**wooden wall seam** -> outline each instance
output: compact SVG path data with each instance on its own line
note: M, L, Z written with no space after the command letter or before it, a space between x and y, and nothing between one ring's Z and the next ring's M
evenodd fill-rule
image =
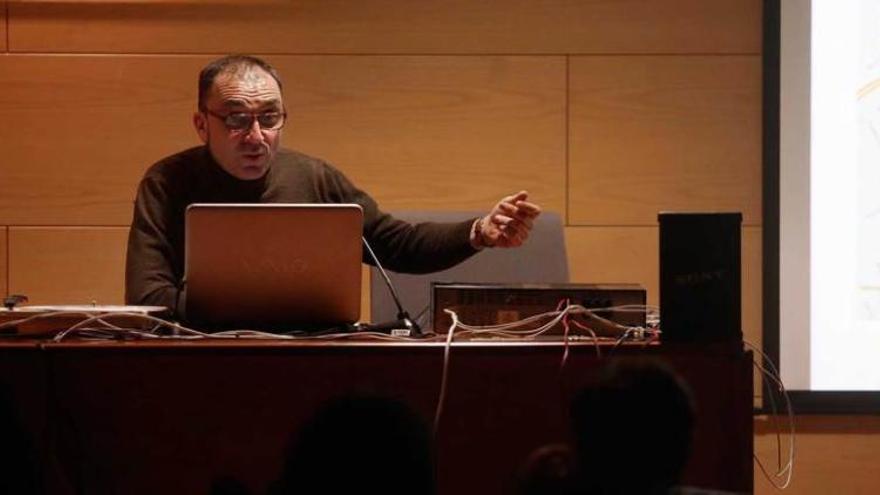
M489 209L499 198L528 186L532 195L549 209L564 211L565 61L563 57L324 57L274 56L269 59L285 77L285 101L293 117L285 130L281 145L321 158L337 166L359 186L371 193L386 210L437 208L448 210ZM124 225L130 221L135 188L145 169L161 158L199 143L189 118L195 109L196 74L209 57L75 56L33 56L15 55L0 58L0 80L8 104L0 105L0 120L16 122L19 133L0 136L8 163L29 163L28 167L0 166L0 224L53 225ZM42 116L51 110L54 124L47 130Z
M660 53L650 52L643 53L609 52L582 53L569 51L538 53L502 51L491 51L468 53L432 51L418 52L373 52L367 53L354 51L350 52L334 52L330 53L294 51L277 52L261 51L251 51L245 53L263 58L282 57L466 57L571 57L575 58L606 57L632 58L647 57L720 57L760 57L762 53L750 52L741 52L719 53L694 51L681 53L677 52ZM53 51L30 51L6 49L10 55L29 56L105 57L109 56L126 57L206 57L217 58L238 52L227 51L199 51L136 52L88 51L75 52Z
M181 2L144 4L115 2L110 6L97 3L13 3L10 9L10 51L83 53L106 50L116 53L225 53L229 51L255 53L436 53L527 54L534 55L580 53L761 53L761 0L732 0L707 2L703 0L629 0L625 2L584 2L580 0L481 2L454 0L411 2L396 0L367 0L353 4L347 0L279 2L275 5L206 5L190 0Z
M0 286L2 286L4 291L4 297L10 295L9 280L9 233L8 235L9 227L4 225L2 228L2 238L0 242L3 248L3 254L2 258L3 262L2 271L3 282Z
M571 56L566 54L565 59L565 125L564 148L565 173L564 192L564 205L563 226L570 226L570 185L570 168L571 162L570 158L571 142L571 133L570 129L571 123L571 74L570 70L571 62Z
M3 1L3 10L2 8L3 14L2 27L2 31L0 31L0 39L2 43L2 52L7 53L10 51L9 34L9 4L7 1Z

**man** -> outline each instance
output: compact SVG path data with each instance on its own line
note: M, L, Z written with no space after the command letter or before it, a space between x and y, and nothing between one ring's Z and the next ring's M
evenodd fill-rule
M184 253L184 216L187 205L194 203L358 203L364 210L364 235L384 265L395 271L422 273L445 269L462 261L485 247L513 247L521 245L526 239L541 208L528 202L525 190L504 198L484 217L453 224L408 224L382 212L371 197L354 186L342 173L323 161L280 147L281 130L287 118L282 96L281 80L274 68L256 57L238 55L221 58L207 65L199 75L198 111L193 115L193 124L204 145L186 150L161 160L147 171L139 186L129 238L126 269L126 302L130 304L166 306L180 319L185 320ZM366 255L363 261L373 263Z

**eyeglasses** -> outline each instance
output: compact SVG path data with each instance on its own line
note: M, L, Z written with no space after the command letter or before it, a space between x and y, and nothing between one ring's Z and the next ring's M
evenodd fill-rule
M261 130L278 130L282 128L286 120L286 112L271 111L258 113L242 112L233 112L225 115L219 114L208 109L203 109L206 113L215 117L222 121L227 130L235 132L246 131L252 127L255 119Z

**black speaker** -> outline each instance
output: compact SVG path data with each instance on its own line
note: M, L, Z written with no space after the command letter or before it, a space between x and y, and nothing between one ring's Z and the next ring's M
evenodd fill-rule
M672 213L662 212L658 215L660 238L660 296L662 341L671 343L712 342L742 342L741 315L741 213Z

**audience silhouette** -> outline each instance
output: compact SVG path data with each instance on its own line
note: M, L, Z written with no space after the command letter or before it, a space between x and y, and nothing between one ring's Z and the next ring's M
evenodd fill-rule
M13 494L20 495L44 493L37 449L33 439L22 423L11 390L0 383L0 494Z
M412 409L399 400L375 396L345 396L326 402L293 438L288 448L281 477L271 491L272 495L348 494L363 493L429 495L435 494L435 482L430 435L426 424Z
M551 444L539 448L532 453L520 468L517 484L517 495L573 495L578 493L575 483L574 471L575 467L573 452L569 446L562 444Z
M573 442L571 447L560 445L545 446L535 451L523 465L519 481L519 495L667 495L677 492L681 474L689 456L694 417L693 399L685 384L669 367L656 360L619 358L608 364L598 376L594 384L581 390L574 398L570 408Z
M681 474L689 456L694 418L694 409L692 397L684 382L666 365L654 360L622 358L611 363L600 375L596 386L585 389L576 396L572 404L571 413L578 478L577 483L581 490L592 495L652 495L667 494L679 483Z

